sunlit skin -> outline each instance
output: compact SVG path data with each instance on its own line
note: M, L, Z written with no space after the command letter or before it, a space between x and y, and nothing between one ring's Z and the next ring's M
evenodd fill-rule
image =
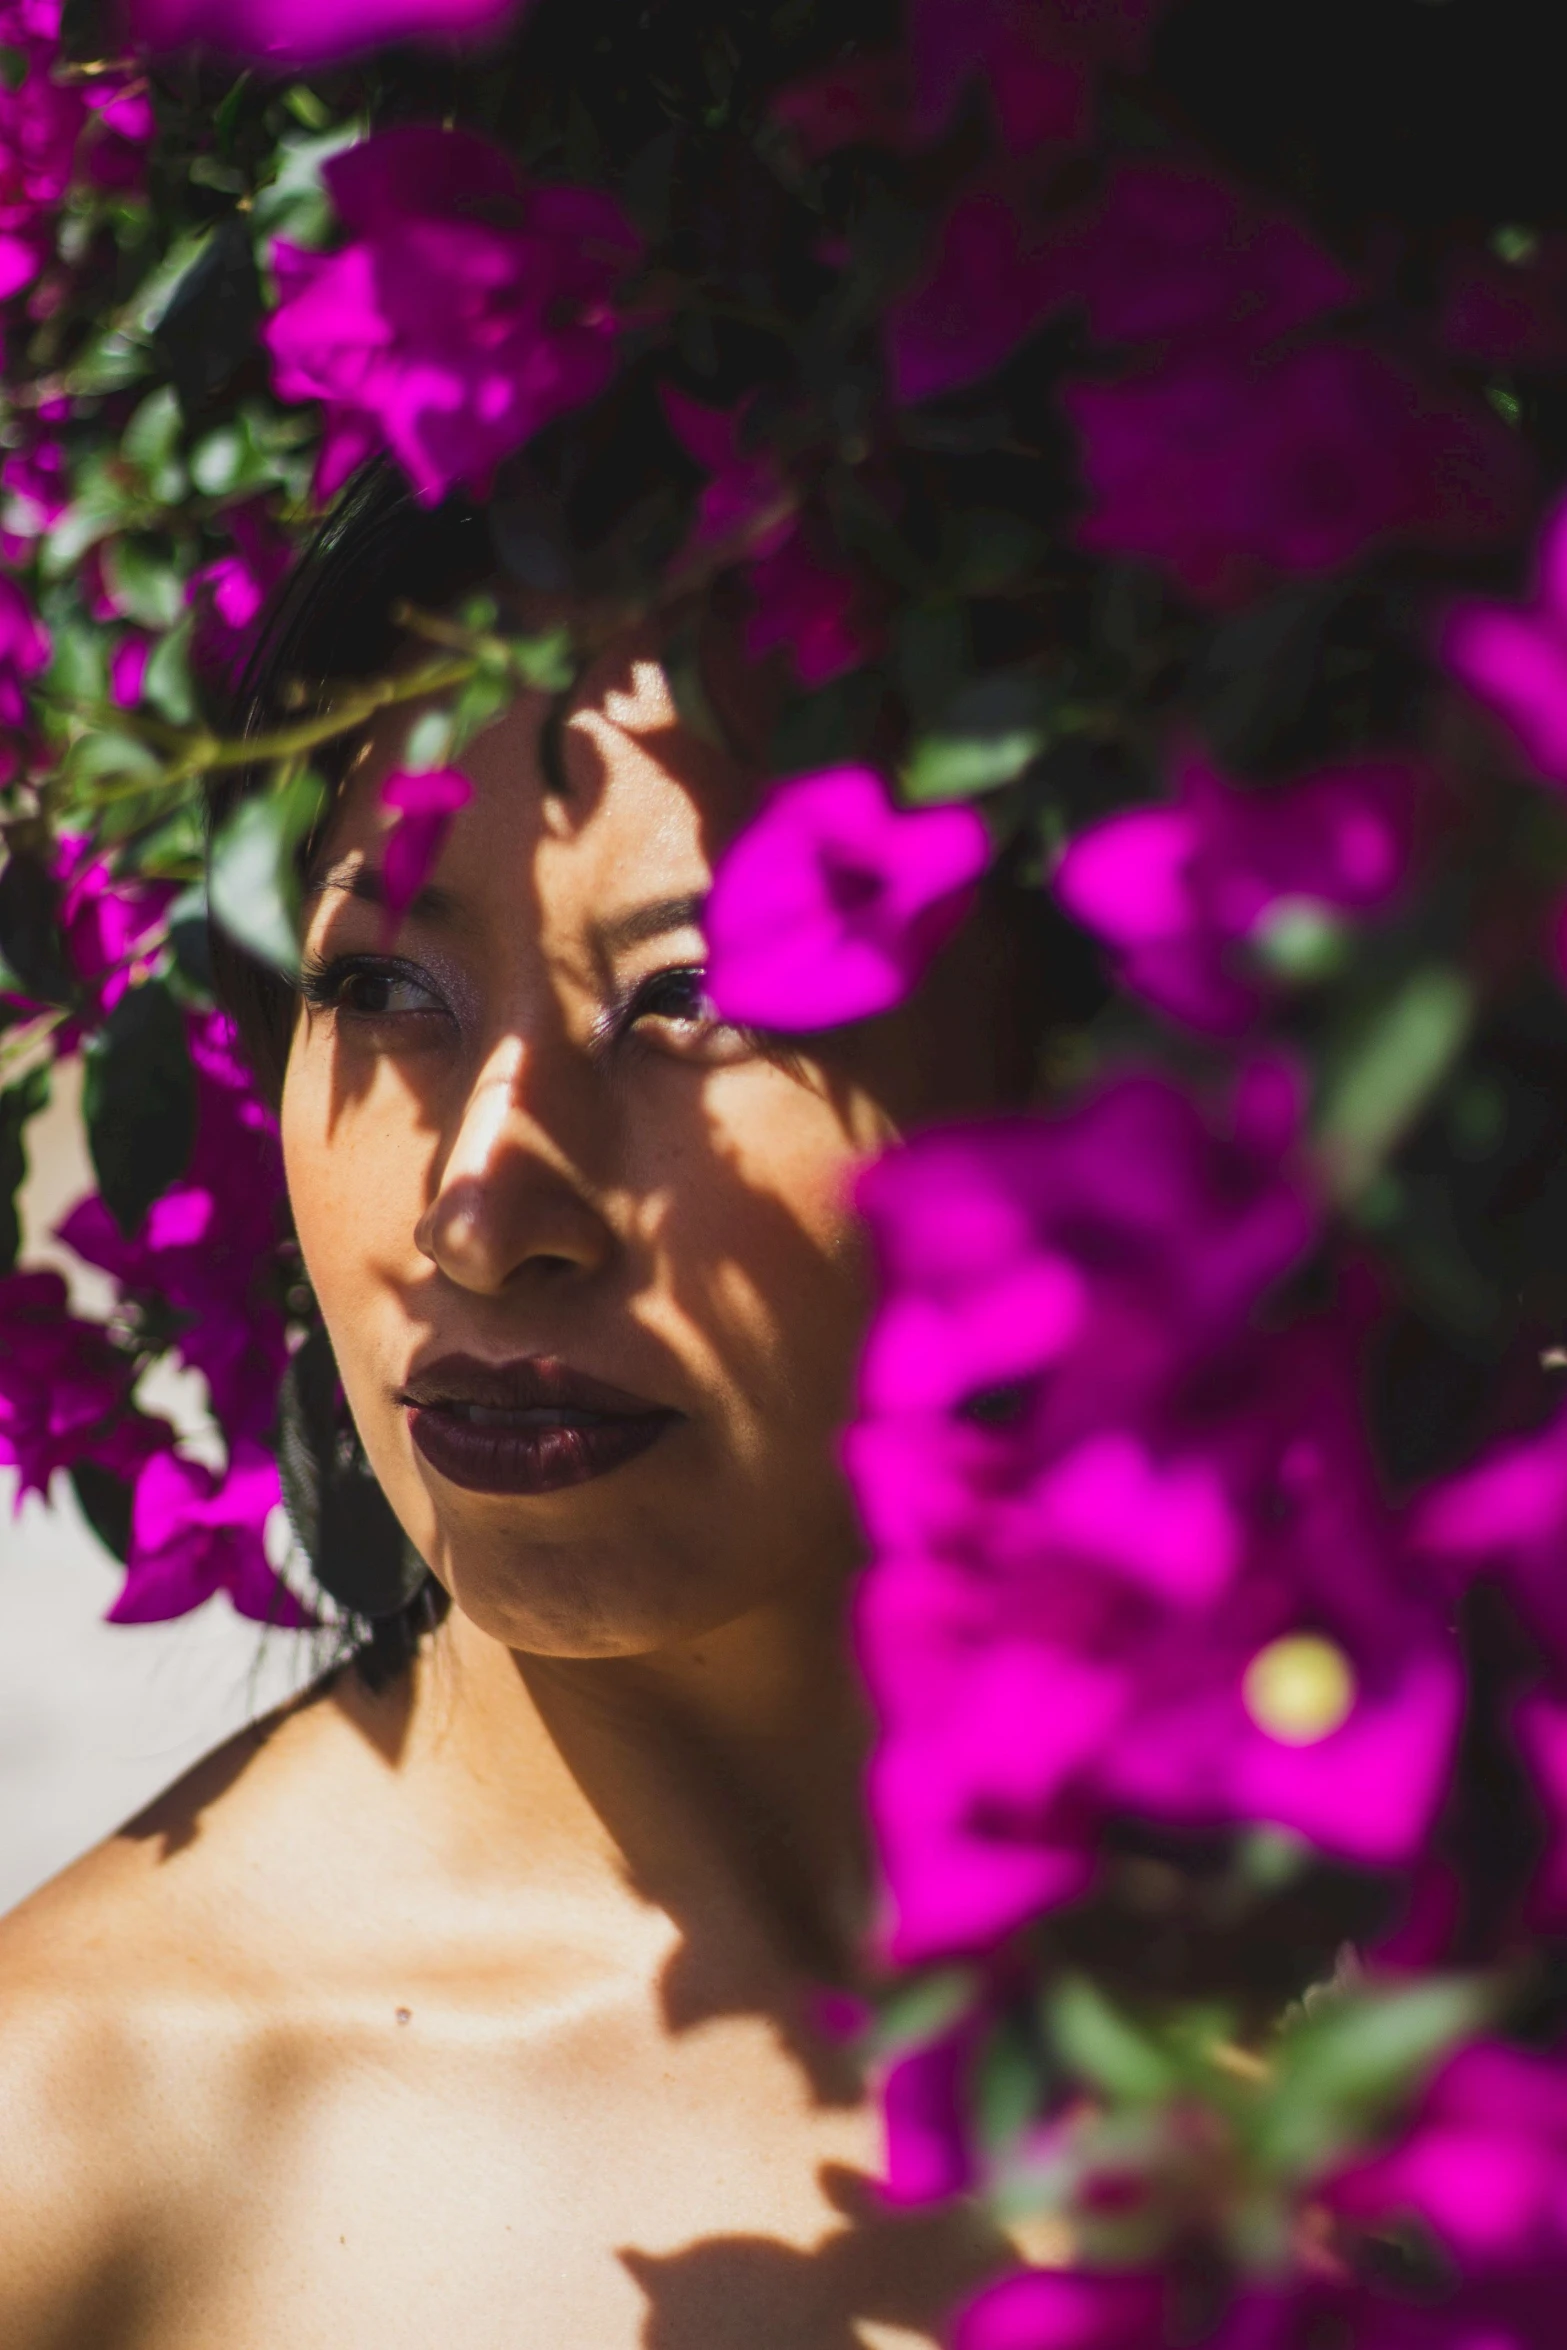
M265 1731L238 1740L0 1928L0 2338L10 2350L365 2350L461 2343L465 2350L887 2350L935 2339L950 2303L1009 2256L974 2213L901 2219L877 2207L878 2129L848 2063L812 2022L812 1985L852 1979L871 1908L855 1791L866 1735L841 1625L857 1535L833 1459L868 1288L850 1197L855 1168L913 1121L992 1104L1005 1090L993 958L979 925L906 1012L789 1055L716 1024L702 996L700 905L715 855L751 805L752 784L677 725L660 671L633 651L604 662L565 728L565 792L540 774L537 706L522 702L464 755L475 787L425 895L389 943L375 884L386 824L376 794L402 737L367 745L316 862L307 907L307 976L280 1113L295 1226L368 1455L401 1521L456 1603L410 1677L375 1699L348 1672ZM443 1477L413 1442L403 1393L424 1367L456 1352L488 1362L547 1356L678 1416L648 1449L590 1481L534 1494L471 1492Z

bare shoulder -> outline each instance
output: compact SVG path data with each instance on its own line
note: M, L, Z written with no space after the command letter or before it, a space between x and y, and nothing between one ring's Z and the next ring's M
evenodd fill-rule
M295 1816L302 1807L287 1790L316 1734L295 1716L250 1729L208 1758L134 1821L0 1921L0 2340L8 2350L113 2350L145 2339L145 2315L182 2259L180 2238L202 2208L204 2183L216 2166L237 2159L243 2082L270 2009L264 1985L286 1978L288 1906L268 1877L268 1847L280 1836L279 1810Z

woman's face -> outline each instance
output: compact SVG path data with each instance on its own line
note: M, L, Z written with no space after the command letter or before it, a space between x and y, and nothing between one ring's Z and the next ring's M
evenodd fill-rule
M557 1655L642 1655L708 1634L762 1604L838 1582L854 1554L853 1521L832 1459L866 1300L864 1266L849 1197L856 1169L911 1119L973 1105L975 1037L987 1033L982 983L954 964L910 1011L827 1040L797 1058L771 1056L703 1010L700 908L715 856L747 815L752 787L678 722L657 664L628 656L601 665L562 731L565 792L547 789L539 765L540 703L523 700L463 756L473 786L424 895L388 941L376 883L387 826L377 785L399 759L401 727L370 747L344 796L307 898L307 982L282 1096L282 1134L296 1229L370 1462L410 1537L465 1613L510 1648Z

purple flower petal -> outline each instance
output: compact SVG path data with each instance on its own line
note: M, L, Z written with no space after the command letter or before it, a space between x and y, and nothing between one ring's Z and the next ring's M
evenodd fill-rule
M264 331L281 399L326 403L326 435L318 490L325 496L369 448L390 447L424 502L433 504L459 484L482 495L496 464L549 422L597 396L613 375L617 356L616 293L643 250L637 232L609 195L591 188L524 185L505 152L473 133L410 125L380 133L327 166L327 180L352 239L335 254L311 254L280 244L272 253L282 299Z
M383 929L389 940L437 866L457 813L472 800L472 784L457 770L444 769L416 773L394 772L382 786L381 804L393 811L396 819L386 838L383 851L381 884L385 913Z
M989 2288L963 2311L953 2336L953 2350L1153 2350L1167 2338L1164 2321L1165 2288L1159 2276L1135 2274L1097 2275L1070 2271L1034 2270L1010 2277Z
M790 1032L817 1030L890 1010L906 997L965 916L989 854L988 834L980 816L962 806L907 813L896 808L878 775L848 766L779 785L719 864L707 912L710 992L723 1018Z
M134 0L129 10L136 37L156 52L201 44L229 58L256 60L277 68L334 63L389 44L415 40L444 45L498 32L526 0L328 0L327 6L309 6L306 0Z

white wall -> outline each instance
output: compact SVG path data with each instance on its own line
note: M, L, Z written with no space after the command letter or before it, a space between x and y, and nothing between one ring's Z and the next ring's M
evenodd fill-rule
M34 1496L14 1515L15 1475L0 1469L0 1911L104 1835L206 1750L309 1678L310 1642L300 1636L271 1632L236 1616L223 1597L173 1624L114 1627L101 1620L120 1584L117 1569L82 1522L63 1478L46 1507ZM48 1239L49 1228L92 1183L75 1114L75 1087L68 1073L53 1105L29 1130L30 1172L23 1200L26 1264L52 1263L67 1273L80 1311L102 1312L109 1285ZM200 1413L200 1383L186 1377L160 1378L148 1402L190 1428Z

